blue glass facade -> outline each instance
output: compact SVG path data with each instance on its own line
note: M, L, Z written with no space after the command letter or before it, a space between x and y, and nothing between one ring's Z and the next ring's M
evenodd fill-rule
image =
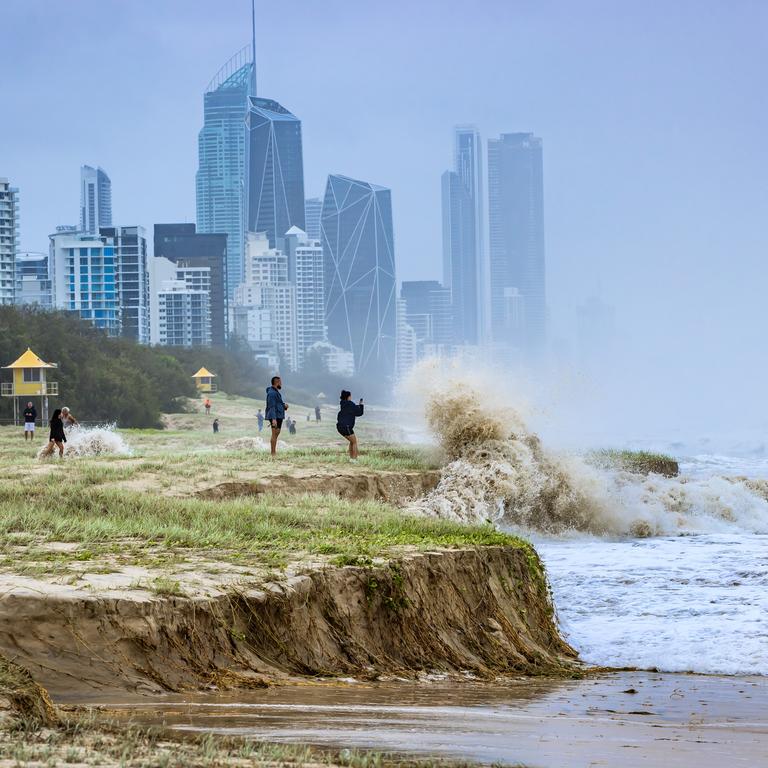
M248 108L248 96L252 83L253 64L250 55L250 48L246 47L225 64L209 85L204 96L204 123L198 138L199 167L196 178L197 230L201 233L223 233L227 235L227 293L230 298L236 286L242 281L245 222L246 156L246 134L245 125Z
M530 352L538 351L543 346L546 335L546 309L543 198L543 160L541 139L529 133L512 133L488 142L489 216L489 241L491 304L491 328L493 341L503 344L511 341Z
M396 355L396 282L391 193L389 189L342 176L334 175L328 177L321 218L328 339L334 345L353 352L356 371L364 378L389 379L394 375Z
M269 99L251 97L246 121L247 137L247 230L253 232L266 232L270 247L276 247L276 243L293 225L304 230L305 222L302 136L300 120L277 102Z

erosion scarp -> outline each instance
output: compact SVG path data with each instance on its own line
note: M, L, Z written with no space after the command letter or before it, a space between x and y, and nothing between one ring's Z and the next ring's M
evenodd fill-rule
M469 672L482 676L501 674L572 674L578 668L574 651L559 637L541 565L530 547L499 546L415 554L380 565L354 565L316 569L282 583L232 589L225 595L202 599L171 597L120 597L113 593L48 597L27 592L7 593L0 601L0 652L25 668L54 694L75 696L98 689L120 689L141 692L266 684L293 676L354 676L412 675L422 671Z

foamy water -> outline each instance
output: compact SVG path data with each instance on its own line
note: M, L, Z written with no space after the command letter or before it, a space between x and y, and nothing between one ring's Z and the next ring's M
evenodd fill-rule
M595 468L579 456L558 454L527 429L522 413L497 393L493 402L479 402L472 389L439 365L419 369L417 381L423 392L426 423L445 451L447 461L438 488L409 507L413 513L475 523L486 521L533 539L547 567L561 628L583 659L591 664L727 674L768 674L768 460L760 450L744 454L700 453L682 461L680 477L643 476L617 470Z
M75 426L66 430L67 441L65 445L64 458L90 457L108 455L131 455L132 451L122 436L116 429L115 425L101 425L92 427ZM38 458L42 459L58 455L58 449L49 454L50 446L47 442L38 452Z

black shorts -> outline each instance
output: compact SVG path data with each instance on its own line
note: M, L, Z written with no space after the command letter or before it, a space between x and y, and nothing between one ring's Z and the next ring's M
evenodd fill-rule
M354 431L353 427L345 425L337 424L336 427L339 434L345 437L354 435Z
M277 426L276 425L276 429L281 429L284 419L282 418L278 418L276 419L270 420L270 423L275 422Z

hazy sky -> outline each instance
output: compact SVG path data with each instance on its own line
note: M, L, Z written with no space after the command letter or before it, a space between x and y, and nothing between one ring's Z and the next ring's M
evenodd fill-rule
M589 0L388 0L258 0L257 42L260 95L277 99L302 119L307 195L321 195L327 173L342 173L392 187L399 278L440 277L440 173L451 165L453 125L474 122L485 138L504 132L533 131L544 139L547 274L553 337L571 337L575 306L594 293L616 306L621 346L631 350L637 376L649 375L658 395L665 387L702 410L732 412L746 424L745 398L763 415L768 239L768 101L766 95L768 3L761 0L648 0L642 3ZM22 247L41 251L56 224L78 222L79 164L102 165L112 177L115 224L195 220L194 180L204 87L213 75L250 38L250 0L0 0L0 41L5 71L0 83L0 172L22 190Z

